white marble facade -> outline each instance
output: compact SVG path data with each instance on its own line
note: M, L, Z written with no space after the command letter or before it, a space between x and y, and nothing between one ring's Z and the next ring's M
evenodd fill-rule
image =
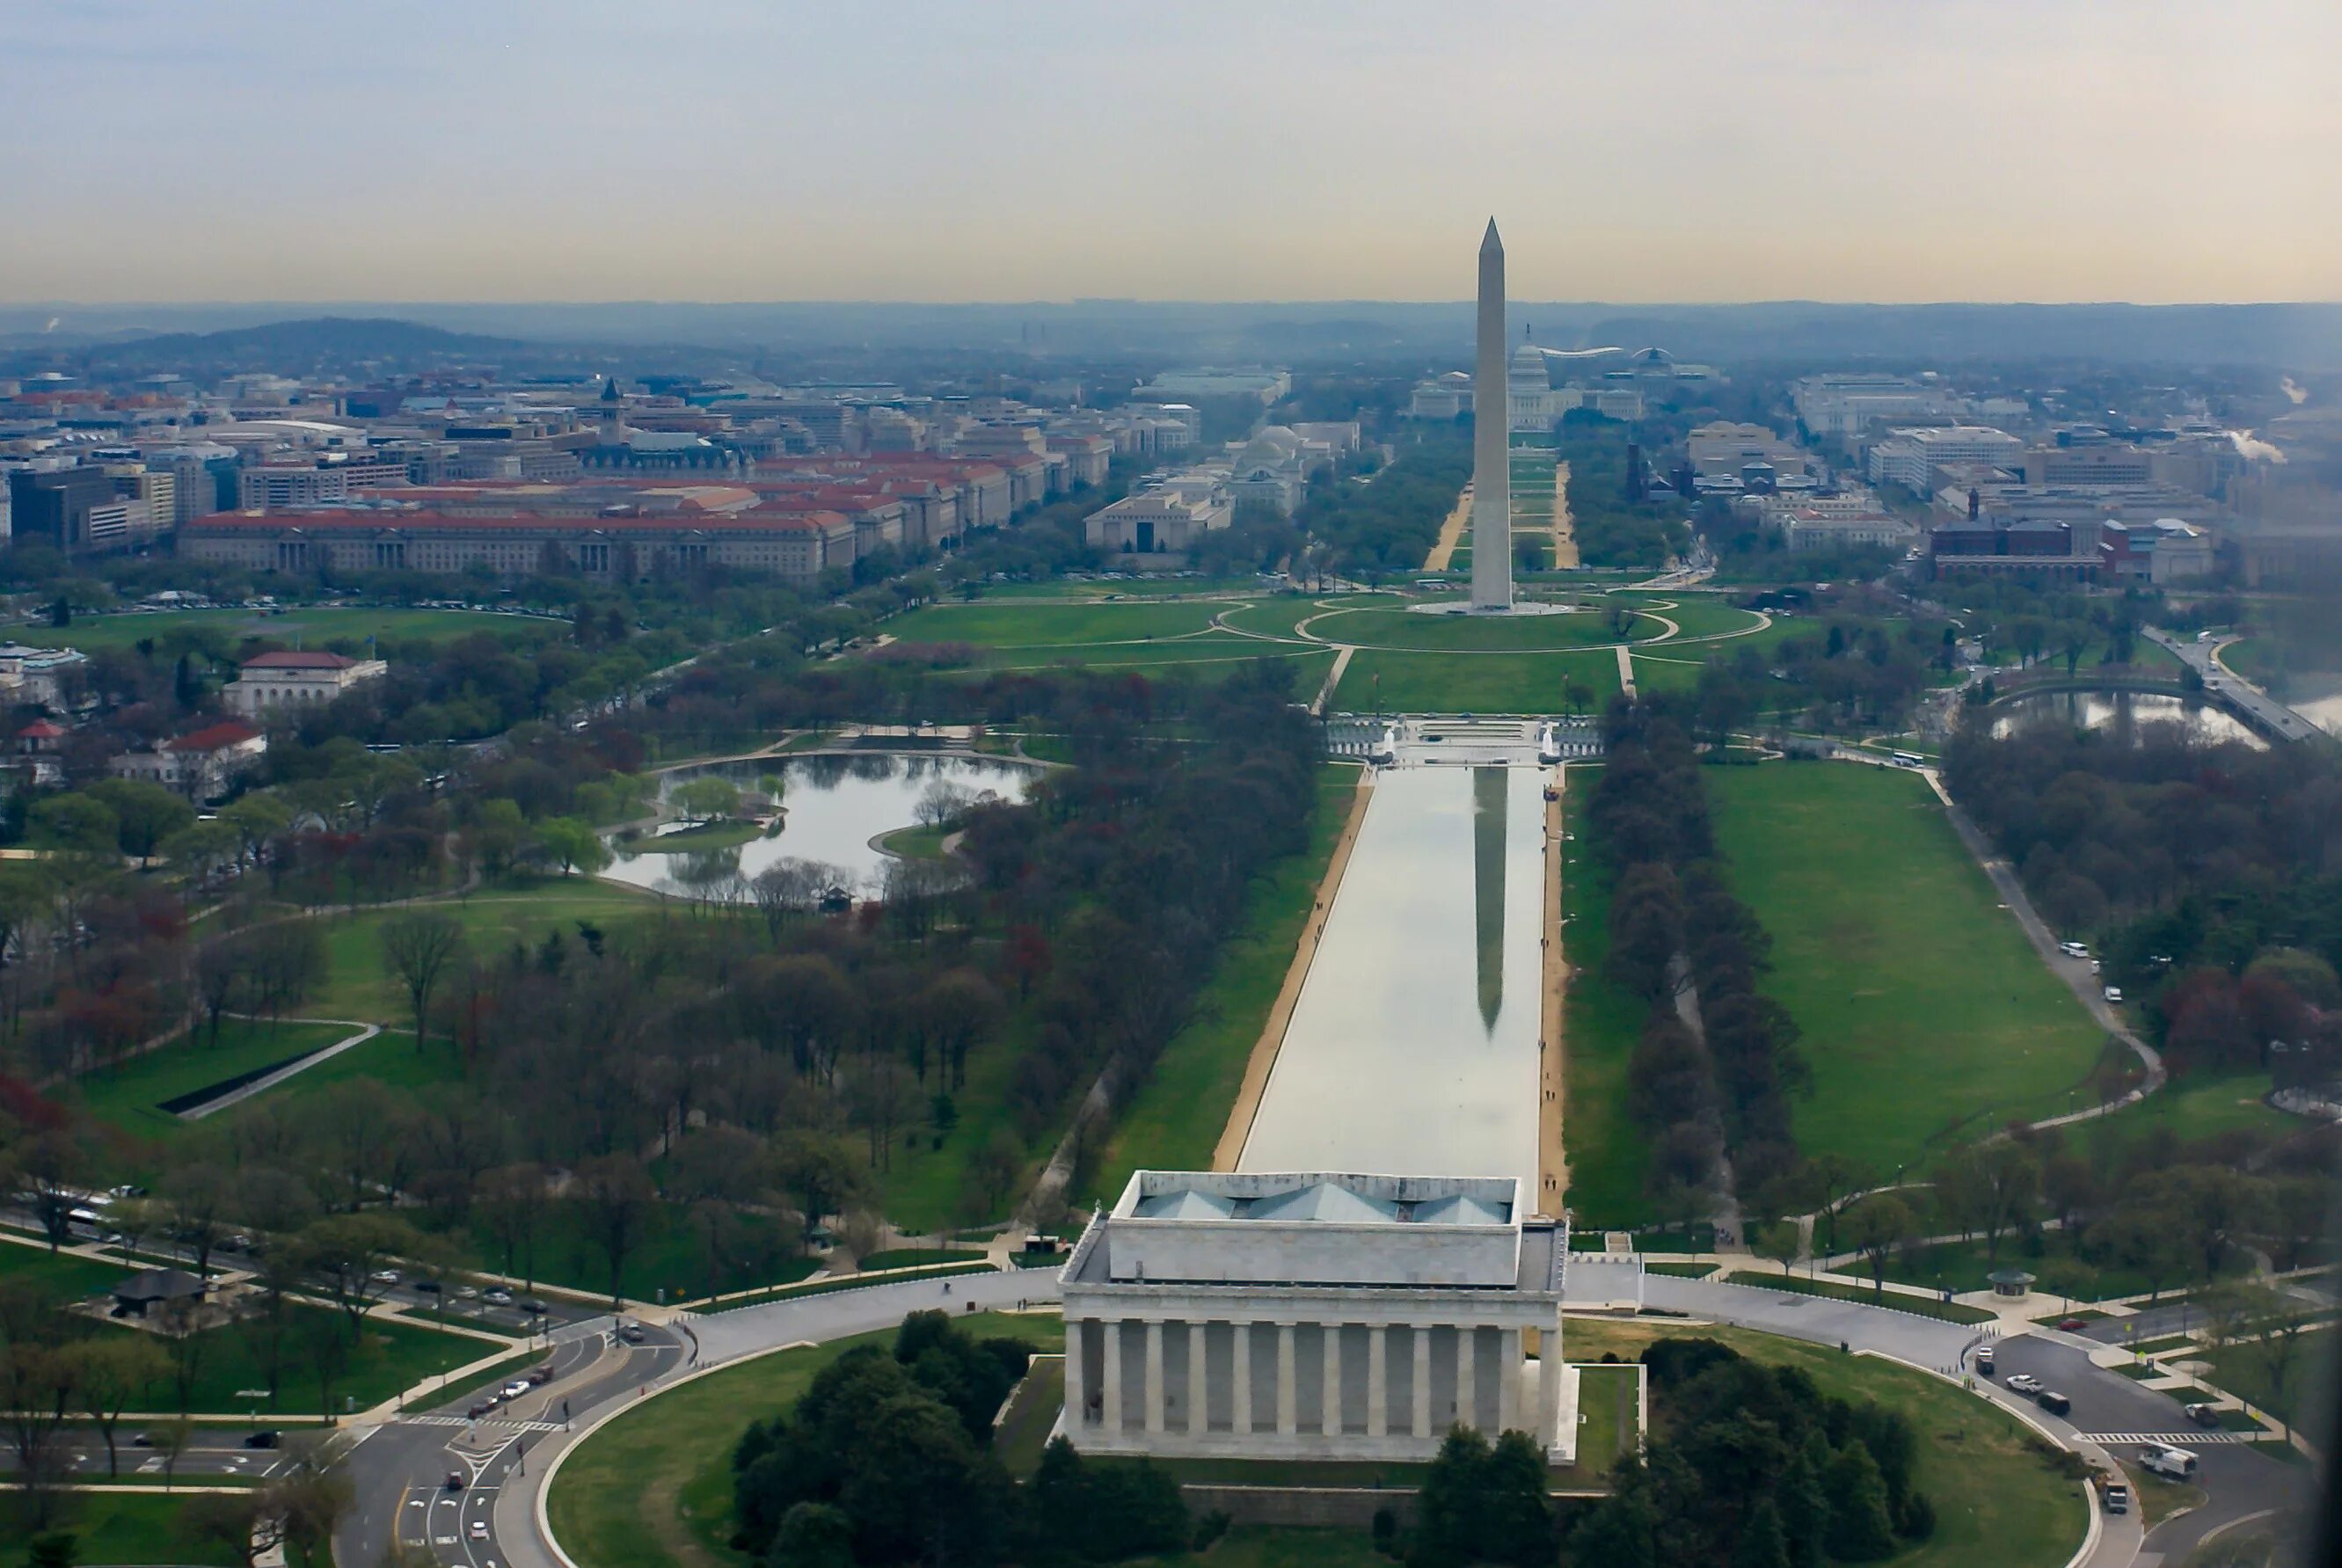
M1559 1260L1566 1257L1566 1229L1518 1219L1517 1183L1510 1179L1139 1172L1113 1209L1096 1216L1065 1270L1066 1401L1059 1428L1083 1451L1115 1453L1363 1461L1428 1459L1452 1426L1531 1432L1555 1463L1575 1456L1576 1377L1562 1362Z

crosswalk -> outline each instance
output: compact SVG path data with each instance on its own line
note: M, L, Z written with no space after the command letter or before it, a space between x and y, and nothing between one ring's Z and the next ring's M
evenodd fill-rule
M461 1416L435 1414L402 1417L405 1423L432 1426L456 1427L477 1426L519 1432L541 1433L563 1430L561 1423L543 1421L518 1421L488 1417L475 1423Z
M2152 1444L2182 1447L2251 1443L2258 1440L2254 1433L2197 1429L2193 1431L2172 1433L2083 1433L2077 1434L2082 1440L2104 1445Z

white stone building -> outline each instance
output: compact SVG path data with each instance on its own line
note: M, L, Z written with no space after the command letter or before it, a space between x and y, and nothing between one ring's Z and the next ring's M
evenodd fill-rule
M1575 1458L1578 1376L1562 1362L1561 1293L1567 1226L1523 1221L1516 1179L1321 1174L1136 1172L1113 1208L1094 1217L1064 1269L1062 1290L1066 1333L1066 1401L1058 1429L1085 1452L1172 1456L1384 1461L1430 1459L1451 1427L1530 1432L1555 1463Z
M267 750L266 737L248 724L229 719L162 743L150 751L132 751L116 755L108 765L113 776L152 782L201 803L221 796L238 775L257 764Z
M1918 495L1933 494L1937 469L1947 465L1982 463L2003 468L2021 462L2027 449L2021 439L1990 426L1954 425L1942 427L1898 429L1869 451L1867 474L1873 484L1896 484Z
M1198 469L1158 483L1150 488L1111 504L1085 517L1086 543L1115 557L1118 564L1167 570L1184 565L1187 554L1206 534L1228 527L1234 520L1235 500L1224 474Z
M233 710L248 717L259 717L276 708L331 701L357 684L385 675L388 665L382 660L356 660L333 653L292 651L264 654L242 664L238 678L224 686L222 695Z

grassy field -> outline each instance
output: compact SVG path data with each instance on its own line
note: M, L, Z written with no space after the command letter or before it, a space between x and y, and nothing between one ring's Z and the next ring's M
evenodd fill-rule
M622 1293L631 1300L672 1302L800 1280L817 1267L816 1261L802 1254L796 1227L775 1216L742 1213L738 1265L729 1271L711 1273L705 1247L679 1204L655 1208L625 1263L620 1279ZM475 1269L516 1274L530 1282L592 1297L607 1295L611 1283L607 1254L592 1237L583 1211L563 1201L549 1204L534 1248L533 1267L526 1254L515 1254L509 1269L504 1251L483 1224L474 1232L455 1233L451 1239Z
M2043 1231L2039 1253L2027 1254L2014 1236L2003 1235L1997 1260L1989 1257L1982 1239L1947 1242L1906 1251L1890 1259L1884 1272L1888 1280L1964 1292L1987 1289L1988 1273L1998 1268L2017 1267L2037 1275L2037 1290L2046 1295L2071 1294L2075 1300L2095 1300L2148 1293L2155 1282L2120 1265L2099 1267L2077 1263L2062 1231ZM2167 1275L2160 1283L2167 1292L2175 1282Z
M353 1031L338 1024L267 1023L238 1019L224 1020L218 1044L213 1045L205 1028L154 1052L85 1075L78 1083L89 1114L99 1122L144 1138L169 1138L182 1133L190 1124L159 1108L163 1102L207 1088L225 1080L315 1051L349 1035Z
M1476 654L1563 651L1613 644L1619 641L1599 600L1585 612L1508 618L1475 617L1468 614L1419 614L1406 610L1361 609L1320 614L1309 627L1315 636L1368 648ZM1636 617L1627 640L1656 638L1665 629L1646 616Z
M2014 1417L1942 1379L1872 1357L1855 1357L1797 1341L1732 1329L1670 1330L1643 1323L1571 1319L1567 1326L1568 1354L1576 1362L1612 1352L1631 1360L1656 1338L1696 1336L1721 1340L1756 1361L1802 1367L1825 1393L1848 1399L1866 1398L1905 1413L1919 1439L1913 1476L1937 1510L1935 1536L1887 1560L1892 1568L1961 1568L1987 1561L2006 1568L2056 1568L2067 1561L2086 1533L2087 1514L2078 1483L2063 1479L2034 1449L2030 1433Z
M253 636L314 648L336 641L361 643L370 635L385 641L444 641L485 631L512 641L540 642L566 635L568 629L563 621L482 612L381 608L295 608L275 614L237 609L145 612L80 616L64 629L42 625L9 627L7 636L31 646L73 646L86 651L129 647L149 637L165 648L195 633L225 636L232 642Z
M1540 714L1563 712L1563 683L1573 677L1594 694L1589 711L1598 712L1618 689L1616 655L1606 649L1564 653L1473 654L1364 651L1352 657L1333 705L1343 712Z
M1126 1109L1096 1161L1090 1188L1095 1194L1116 1193L1132 1169L1207 1170L1265 1020L1285 979L1356 789L1357 769L1330 763L1318 770L1318 800L1307 850L1274 864L1251 885L1244 921L1225 944L1189 1022L1166 1045L1148 1081Z
M44 1248L11 1241L0 1243L0 1283L15 1286L30 1286L55 1302L71 1303L106 1292L125 1277L125 1266L95 1259L63 1253L53 1255Z
M2111 1114L2101 1124L2078 1130L2077 1135L2087 1143L2103 1137L2118 1149L2167 1127L2184 1141L2248 1130L2281 1139L2307 1130L2313 1124L2269 1107L2262 1099L2273 1086L2268 1073L2197 1074L2173 1078L2162 1092Z
M1920 1163L1957 1136L1973 1136L2011 1117L2058 1112L2096 1058L2102 1036L2071 992L2047 971L1955 834L1942 807L1919 778L1886 769L1817 764L1778 764L1707 772L1716 836L1736 888L1773 937L1773 970L1763 985L1799 1024L1815 1087L1796 1107L1796 1135L1807 1154L1839 1153L1885 1174Z
M1730 642L1740 634L1752 633L1763 624L1756 613L1727 604L1718 596L1656 593L1623 593L1612 596L1675 624L1682 639L1717 637ZM1712 650L1703 645L1686 649L1687 655L1704 656Z
M1563 1134L1568 1173L1567 1201L1580 1225L1591 1229L1621 1226L1648 1216L1642 1192L1648 1156L1646 1139L1626 1112L1628 1065L1647 1014L1643 1003L1603 977L1608 949L1607 920L1609 894L1583 835L1586 810L1599 774L1580 765L1568 768L1563 800L1565 832L1576 836L1566 845L1562 883L1563 948L1571 975L1564 1004L1565 1070Z
M748 1561L728 1545L732 1478L729 1453L747 1421L794 1405L820 1370L856 1344L892 1343L892 1330L811 1347L777 1352L696 1380L649 1400L605 1425L572 1451L553 1483L546 1504L553 1531L568 1554L596 1568L684 1568L709 1563L744 1564ZM1062 1348L1062 1324L1056 1318L979 1313L961 1325L979 1337L1009 1333L1028 1340L1040 1351Z
M582 919L609 932L631 921L665 918L665 905L655 896L619 884L574 877L483 889L465 899L445 899L426 906L433 912L452 916L463 926L472 954L485 959L517 943L533 949L556 931L567 942L577 941L576 923ZM383 926L404 911L382 910L329 918L325 928L330 964L325 984L303 1009L306 1014L385 1023L409 1022L405 997L384 962Z
M984 647L1034 650L1138 642L1191 634L1206 629L1220 604L1200 600L1193 603L940 604L926 606L888 622L886 628L899 642L919 644L965 643Z
M293 1329L287 1333L277 1402L240 1397L240 1391L265 1388L266 1379L254 1344L240 1325L209 1329L195 1337L198 1350L187 1403L190 1413L239 1415L255 1408L297 1416L313 1416L369 1407L432 1375L494 1353L497 1346L487 1341L374 1316L366 1321L361 1343L349 1348L345 1333L345 1360L332 1380L333 1410L325 1410L322 1383L307 1349L307 1333L329 1316L339 1328L344 1314L326 1307L293 1307ZM133 1408L174 1412L179 1407L175 1382L167 1376L153 1384ZM98 1332L116 1335L146 1332L108 1322Z
M197 1540L181 1523L188 1500L185 1495L109 1493L77 1493L69 1497L66 1517L58 1527L76 1535L78 1562L94 1564L136 1565L188 1565L192 1568L241 1568L247 1559L221 1543Z
M2259 1347L2250 1344L2237 1345L2188 1357L2204 1363L2205 1369L2198 1376L2205 1381L2257 1406L2287 1424L2300 1421L2306 1395L2312 1405L2318 1403L2320 1388L2330 1388L2331 1367L2320 1360L2335 1354L2331 1330L2313 1330L2301 1336L2282 1393L2271 1388Z

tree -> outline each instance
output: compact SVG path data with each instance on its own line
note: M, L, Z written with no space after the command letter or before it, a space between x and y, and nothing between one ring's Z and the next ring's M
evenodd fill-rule
M719 776L709 775L693 779L676 787L669 796L670 803L686 821L706 823L736 814L740 806L740 792L731 782Z
M1873 1278L1875 1294L1883 1301L1883 1271L1888 1257L1913 1235L1916 1224L1909 1205L1893 1193L1877 1193L1860 1200L1847 1213L1848 1241L1867 1260Z
M839 1508L823 1503L802 1502L793 1504L783 1516L766 1561L769 1568L854 1568L853 1544L854 1528L852 1519Z
M634 1156L622 1153L596 1157L581 1164L572 1188L583 1209L587 1228L608 1260L611 1298L614 1310L623 1303L624 1264L638 1244L655 1207L656 1196L649 1176Z
M1742 1524L1739 1540L1734 1550L1731 1568L1790 1568L1788 1546L1780 1512L1770 1497L1759 1497Z
M71 1237L72 1211L82 1204L82 1190L90 1170L87 1154L77 1142L64 1131L49 1131L26 1141L15 1151L15 1175L54 1253Z
M806 1244L810 1245L814 1230L825 1215L844 1211L863 1187L862 1166L851 1144L835 1135L809 1131L797 1131L784 1135L775 1145L775 1178L798 1199Z
M412 911L391 917L383 927L385 965L405 989L415 1024L416 1051L423 1052L426 1037L430 997L448 963L457 960L465 946L462 926L449 916Z
M1787 1275L1803 1249L1799 1225L1792 1220L1756 1226L1753 1239L1753 1250L1757 1256L1778 1263Z
M116 823L116 842L121 852L144 863L149 862L163 841L195 823L195 809L185 800L158 784L145 780L107 779L91 786L90 794L114 811Z
M152 1384L170 1373L169 1359L149 1336L134 1334L80 1340L65 1347L72 1363L71 1382L80 1408L98 1428L107 1448L110 1475L119 1475L116 1431L121 1415Z
M503 1253L503 1272L510 1275L517 1263L525 1288L534 1287L534 1244L541 1230L549 1201L546 1176L542 1166L526 1163L494 1168L483 1174L477 1187L480 1211Z
M553 817L539 824L535 833L538 844L548 857L560 866L565 876L581 869L589 874L597 874L609 864L610 851L591 824L574 817Z
M357 1343L365 1317L376 1306L393 1282L377 1278L401 1261L435 1259L440 1249L406 1221L385 1213L365 1212L326 1216L304 1228L289 1243L299 1261L298 1270L341 1309L346 1320L350 1343Z
M1876 1460L1859 1441L1850 1441L1837 1451L1823 1479L1829 1507L1827 1545L1830 1556L1843 1562L1871 1562L1893 1555L1896 1546L1887 1488Z
M78 1537L70 1531L57 1531L36 1535L28 1543L27 1568L76 1568L80 1559Z

